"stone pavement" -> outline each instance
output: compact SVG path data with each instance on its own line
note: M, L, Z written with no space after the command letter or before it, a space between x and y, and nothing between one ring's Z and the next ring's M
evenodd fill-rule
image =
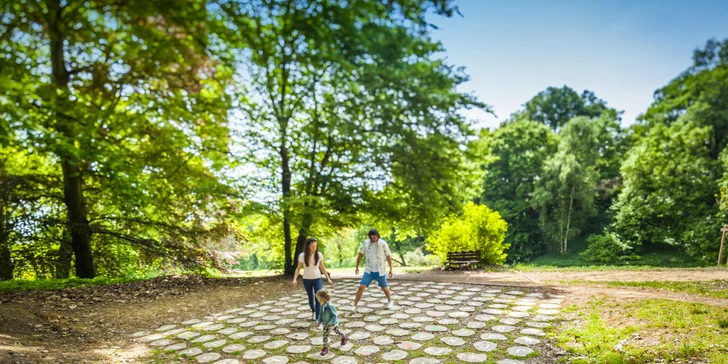
M528 358L538 356L537 347L559 312L563 296L519 290L503 289L455 283L417 282L391 282L390 286L396 306L393 310L386 310L386 297L374 283L364 294L357 313L350 309L358 284L356 280L336 281L336 288L331 290L340 315L341 329L350 336L350 342L344 346L339 345L340 338L332 332L330 336L331 352L326 356L319 356L323 336L313 321L305 291L279 300L253 303L227 311L160 327L151 332L141 331L131 335L156 349L156 359L163 362L218 363L303 363L328 362L338 364L371 363L380 362L421 364L458 362L465 363L494 362L501 364L526 363Z

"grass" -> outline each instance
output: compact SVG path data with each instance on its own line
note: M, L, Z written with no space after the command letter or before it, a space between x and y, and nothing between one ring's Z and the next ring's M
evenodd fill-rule
M602 265L597 265L586 261L576 251L566 254L548 254L535 258L531 261L526 263L517 263L511 267L526 272L531 271L560 271L564 270L571 271L603 270L607 269L612 270L648 270L658 268L699 268L704 267L704 264L689 257L683 253L673 250L661 250L642 253L640 259L630 261L626 261L618 264Z
M728 299L728 281L724 280L715 280L711 281L691 281L687 282L675 281L628 281L624 282L614 281L601 282L585 281L563 281L559 283L578 285L584 284L593 285L604 285L608 287L638 287L670 291L675 292L682 292L724 299Z
M584 307L569 307L568 311L572 312L576 317L572 324L566 325L556 335L557 344L573 355L571 363L637 363L661 361L696 360L705 360L711 363L728 363L728 308L669 300L653 299L628 302L621 300L615 300L608 302L603 298L593 299Z
M91 279L72 278L66 279L53 279L31 280L20 280L20 279L5 281L0 281L0 292L5 292L27 290L51 290L84 286L103 285L134 282L154 278L150 276L148 277L126 277L118 278L98 277Z

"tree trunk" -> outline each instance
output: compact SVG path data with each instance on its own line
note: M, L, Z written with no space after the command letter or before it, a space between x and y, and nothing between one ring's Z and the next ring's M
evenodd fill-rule
M281 126L281 138L280 153L282 166L281 173L281 191L283 199L283 218L284 240L284 252L285 256L284 265L284 273L287 275L294 275L293 260L291 254L292 241L291 230L291 211L289 206L291 193L291 173L289 163L289 159L288 150L286 145L287 133L286 123L282 121L278 121Z
M60 279L70 278L71 263L73 255L73 251L72 247L70 243L70 238L65 230L64 235L59 247L58 252L58 259L56 263L55 270L55 278Z
M572 189L571 190L569 207L567 216L566 231L564 237L563 243L562 250L564 254L568 252L568 240L570 225L570 219L573 206L574 194L575 186L572 185Z
M6 218L4 206L4 201L0 200L0 280L9 280L13 279L14 266L11 255L8 238L9 233L6 224Z
M303 251L306 240L310 231L310 228L313 222L313 216L309 213L304 213L302 220L301 226L299 229L299 233L296 244L294 257L298 257ZM291 272L295 272L295 269L298 261L294 258L291 268ZM308 209L305 205L303 209Z
M62 167L64 188L64 200L67 210L67 222L71 235L71 244L75 257L76 275L80 278L93 278L95 274L91 245L91 233L86 206L83 194L83 181L79 158L69 151L62 148L58 151ZM63 107L67 100L69 74L65 64L64 43L65 39L64 30L61 26L62 18L62 9L60 0L48 2L49 11L48 16L48 30L50 38L50 53L53 84L58 92L56 110L67 110L71 108ZM74 121L62 116L58 113L56 117L57 129L70 146L76 145L76 134L71 125Z

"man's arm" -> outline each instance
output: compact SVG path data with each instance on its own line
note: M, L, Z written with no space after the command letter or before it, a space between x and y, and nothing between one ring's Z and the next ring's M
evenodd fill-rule
M393 274L392 261L391 255L387 255L387 259L389 266L389 278L392 278Z
M355 274L359 275L359 266L363 257L363 254L360 252L358 255L356 265Z

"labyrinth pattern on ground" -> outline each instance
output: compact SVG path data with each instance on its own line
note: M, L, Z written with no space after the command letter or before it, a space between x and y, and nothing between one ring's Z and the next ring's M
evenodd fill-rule
M529 358L538 356L537 348L557 317L564 297L541 292L441 282L391 282L390 287L395 305L393 310L386 309L386 297L375 284L365 292L357 312L350 310L359 281L343 280L330 290L340 313L340 327L352 338L346 346L339 346L339 336L330 335L331 352L326 356L319 356L323 335L313 322L305 291L288 297L251 304L207 316L132 334L135 339L152 346L156 350L155 359L161 362L216 363L296 363L329 362L339 364L370 363L463 363L484 362L506 364L526 363Z

